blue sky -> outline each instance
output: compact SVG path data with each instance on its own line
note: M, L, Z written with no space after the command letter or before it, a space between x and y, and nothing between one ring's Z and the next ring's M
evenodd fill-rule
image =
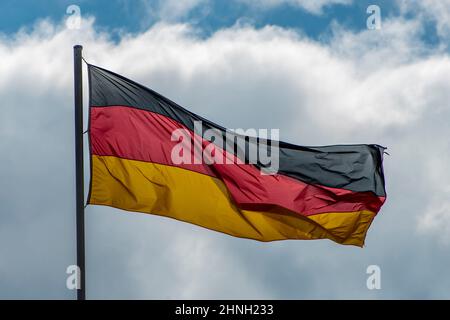
M268 25L275 25L286 28L292 28L314 39L326 39L330 31L330 24L334 22L350 30L359 31L366 28L366 10L369 5L379 5L382 9L382 17L387 18L400 16L398 2L387 0L381 0L375 1L361 0L346 4L338 4L325 6L320 14L309 11L302 7L288 2L271 7L267 10L244 2L234 1L208 1L204 4L196 6L182 15L168 20L188 23L196 26L205 37L222 28L229 27L240 21L250 24L258 28ZM17 1L5 0L0 5L0 9L6 18L0 21L0 29L2 33L13 34L22 28L30 28L41 19L49 19L54 22L58 22L67 17L66 10L68 6L74 4L80 6L82 16L95 16L97 28L108 33L115 40L119 40L122 33L138 33L144 31L156 23L167 19L160 16L161 4L165 1L155 0L134 0L130 1L118 0L75 1L67 0L56 1L48 0L35 1L29 0L22 0L18 6ZM423 35L423 40L429 44L434 45L439 42L436 32L436 21L426 20L426 31ZM417 16L411 12L402 16L407 19L413 19Z
M86 223L88 298L332 298L449 298L450 200L450 126L450 58L448 47L450 36L450 0L422 0L363 1L349 0L284 0L86 1L22 1L2 0L0 4L0 91L2 114L0 118L0 149L9 151L0 154L0 298L74 298L76 294L65 287L67 265L75 264L72 45L83 44L85 59L149 86L191 110L229 128L280 128L281 140L303 145L375 143L389 147L389 155L385 160L388 199L370 229L364 249L337 245L329 241L286 241L263 243L239 239L161 217L128 213L112 208L87 206ZM370 3L381 7L382 26L381 30L368 30L366 9ZM382 273L382 290L368 290L366 268L374 264L380 266ZM74 4L80 6L82 21L79 29L69 29L65 23L67 6Z
M246 19L258 27L269 24L298 29L312 37L316 37L327 31L330 23L334 20L347 27L356 30L366 28L366 20L365 11L369 4L377 4L383 8L383 15L388 16L398 14L398 9L394 2L388 0L380 1L367 1L357 1L352 5L334 5L325 8L323 13L319 15L309 12L303 8L290 4L282 4L274 7L269 10L262 10L243 3L234 3L227 1L213 1L204 6L199 6L178 20L184 22L191 22L208 32L233 25L240 19ZM113 32L119 29L130 33L141 32L161 19L153 12L158 10L158 1L150 1L134 0L130 1L118 0L77 1L65 0L58 1L44 0L38 1L24 0L18 5L17 1L6 0L1 2L0 9L6 18L0 21L0 30L5 33L13 33L23 27L31 27L38 19L49 18L57 22L63 17L68 6L73 4L81 6L83 15L91 15L96 17L96 26Z

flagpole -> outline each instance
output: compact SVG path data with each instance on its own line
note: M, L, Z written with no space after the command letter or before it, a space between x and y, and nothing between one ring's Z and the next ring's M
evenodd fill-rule
M85 242L84 189L83 144L83 101L82 62L82 45L76 45L73 47L74 51L74 79L75 125L75 155L76 177L76 228L77 250L77 264L80 274L78 279L79 281L79 285L77 291L77 300L85 300Z

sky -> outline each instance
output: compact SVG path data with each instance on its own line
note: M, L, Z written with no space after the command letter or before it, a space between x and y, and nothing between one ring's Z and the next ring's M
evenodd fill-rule
M1 100L0 141L0 298L75 299L76 293L66 288L66 268L76 263L75 232L75 195L72 45L83 44L85 59L146 85L202 116L230 128L279 128L281 140L301 145L376 143L388 147L384 163L388 198L369 230L364 248L338 245L328 240L261 242L240 239L162 217L127 212L107 207L87 206L86 214L87 297L93 299L378 299L450 299L450 125L450 54L450 0L401 0L379 1L335 0L194 0L30 1L2 0L0 6L0 93ZM367 267L378 265L381 271L381 290L369 290L366 285ZM367 27L368 5L379 5L382 27L373 30ZM81 10L79 23L66 9L74 4ZM86 155L86 181L88 176L88 164Z

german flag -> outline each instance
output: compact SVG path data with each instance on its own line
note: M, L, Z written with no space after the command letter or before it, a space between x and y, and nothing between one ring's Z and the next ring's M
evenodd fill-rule
M115 73L93 65L88 65L89 73L90 116L89 125L91 178L88 204L110 206L125 210L165 216L238 237L267 241L290 239L329 239L341 244L363 246L368 228L384 202L386 197L382 164L384 148L378 145L339 145L316 147L297 146L265 137L255 137L228 130L189 111L154 91ZM271 155L271 163L263 161L264 156ZM257 159L251 159L251 150L256 151Z

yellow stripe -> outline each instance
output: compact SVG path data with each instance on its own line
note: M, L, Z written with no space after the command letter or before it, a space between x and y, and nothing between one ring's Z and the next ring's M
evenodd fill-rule
M342 244L350 244L362 246L368 228L375 214L369 211L326 213L306 217L284 210L261 212L242 210L235 206L224 184L221 180L202 174L176 167L152 163L124 159L108 156L98 156L92 155L92 184L90 204L111 206L125 210L154 214L169 217L235 236L263 241L268 241L288 239L316 239L327 238Z

